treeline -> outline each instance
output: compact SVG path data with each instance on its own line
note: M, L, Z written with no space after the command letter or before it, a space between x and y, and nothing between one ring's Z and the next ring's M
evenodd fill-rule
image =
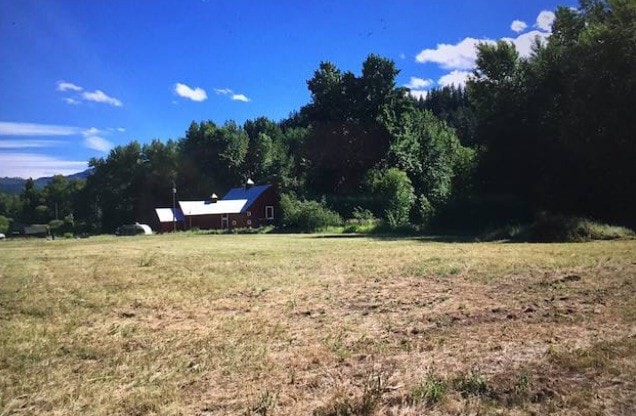
M399 72L392 61L372 54L363 62L360 75L341 70L329 62L323 62L307 82L312 101L284 120L276 122L263 117L240 124L230 121L220 126L210 121L193 122L181 139L142 145L136 142L114 148L107 157L89 161L93 171L86 181L68 183L58 177L39 194L29 183L20 197L0 197L0 214L23 222L51 220L57 206L57 219L71 216L74 227L91 232L111 231L125 222L151 222L155 206L171 206L173 181L180 199L202 199L214 192L220 195L249 179L278 185L289 218L302 218L302 206L327 219L376 216L393 228L406 224L456 231L471 231L508 223L531 221L535 214L546 211L636 227L634 204L636 192L636 88L636 3L628 0L583 0L578 9L558 8L551 36L546 44L536 43L531 58L522 59L511 43L480 44L476 68L465 88L447 87L429 92L426 98L416 100L394 82Z

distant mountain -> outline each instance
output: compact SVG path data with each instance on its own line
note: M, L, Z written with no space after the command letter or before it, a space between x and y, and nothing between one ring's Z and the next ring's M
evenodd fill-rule
M21 193L24 188L25 183L26 179L14 177L4 177L0 179L0 192L11 194L17 194ZM78 179L85 179L92 173L92 169L88 169L81 172L66 176L67 180ZM41 178L35 179L34 183L36 188L43 188L53 177L43 177Z

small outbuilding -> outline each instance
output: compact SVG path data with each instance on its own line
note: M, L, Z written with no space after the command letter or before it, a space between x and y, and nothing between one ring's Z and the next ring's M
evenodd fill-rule
M50 227L45 224L27 224L13 223L10 229L10 235L17 237L32 237L45 238L50 236Z
M250 180L242 187L230 189L224 198L220 199L213 193L209 199L192 201L178 201L179 208L174 212L168 208L157 208L156 212L160 222L162 231L170 231L174 230L173 218L179 219L183 217L183 226L187 229L193 228L206 229L226 229L259 227L271 224L275 221L278 204L278 198L274 185L261 185L255 186Z
M185 218L182 212L179 208L174 209L172 208L156 208L155 211L157 219L157 225L156 229L160 232L168 232L176 230L185 230Z

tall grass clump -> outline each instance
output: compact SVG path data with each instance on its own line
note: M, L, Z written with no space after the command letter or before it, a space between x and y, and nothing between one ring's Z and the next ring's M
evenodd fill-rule
M430 368L423 380L412 389L410 395L411 401L414 403L419 403L434 404L440 402L445 397L447 388L446 382L436 374L433 369Z

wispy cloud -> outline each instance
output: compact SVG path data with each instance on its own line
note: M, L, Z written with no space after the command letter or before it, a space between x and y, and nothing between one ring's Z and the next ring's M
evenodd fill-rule
M94 127L92 127L81 132L84 137L84 141L83 142L84 146L90 149L105 153L107 152L114 146L113 143L100 136L107 135L109 131L115 130L111 128L106 131L103 131Z
M109 96L101 90L96 90L93 92L89 92L87 91L82 93L81 95L84 100L89 101L108 104L113 106L120 107L123 105L120 100Z
M228 88L215 88L214 90L217 95L228 95L231 100L245 102L250 102L251 100L244 94L234 93L234 91Z
M84 88L71 82L61 81L57 81L57 90L61 92L74 92L78 93L81 92L81 94L77 94L73 97L64 97L63 100L70 105L76 105L81 104L81 101L88 101L108 104L114 106L119 107L123 106L122 102L118 99L110 96L101 90L99 89L92 92L83 90Z
M72 83L64 81L58 81L57 84L57 90L62 92L67 91L82 91L83 89L82 87Z
M523 32L527 27L527 25L524 21L518 20L514 20L511 24L510 29L511 27L511 30L517 33Z
M107 152L113 147L113 143L101 137L97 136L89 136L84 139L84 145L88 148L102 152Z
M77 161L60 159L44 155L32 153L0 153L0 177L8 176L9 177L19 177L26 178L31 177L36 178L58 174L68 175L82 171L87 169L88 165L86 161Z
M185 84L180 83L176 83L175 86L174 91L178 96L189 99L193 101L200 102L207 100L207 95L205 90L199 87L194 88L194 89Z
M17 140L8 140L0 139L0 149L11 149L34 148L47 148L59 146L68 142L56 140L35 140L31 139Z
M106 152L112 148L114 144L101 136L112 134L116 131L121 133L126 130L121 127L117 128L110 128L103 130L94 127L86 128L82 128L73 126L53 125L31 123L15 122L0 122L0 136L10 136L8 137L21 136L33 137L42 136L69 136L84 137L83 145L88 148L102 152ZM51 140L26 139L24 140L0 140L0 148L21 148L48 147L60 145L67 142Z
M67 136L76 135L82 132L80 128L71 126L55 125L17 122L4 122L0 121L0 136Z

